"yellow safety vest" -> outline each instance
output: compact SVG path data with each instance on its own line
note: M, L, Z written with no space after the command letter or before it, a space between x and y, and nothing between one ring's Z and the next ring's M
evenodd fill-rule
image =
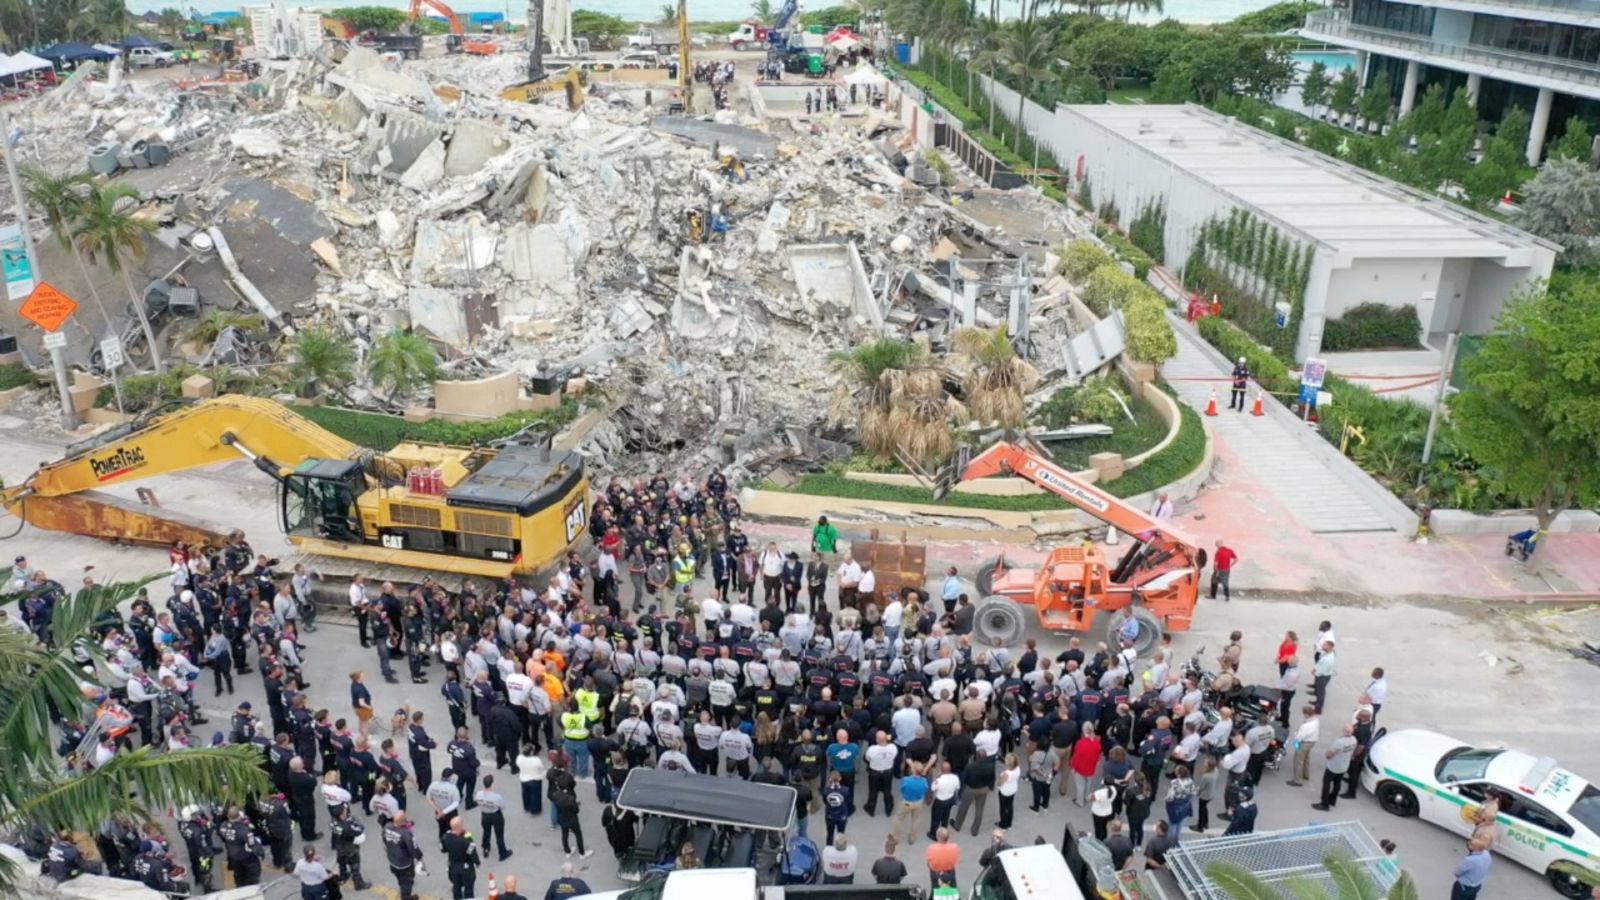
M693 559L679 556L673 559L674 579L679 586L687 585L693 582L696 572L696 567Z
M570 712L562 714L561 718L563 730L563 735L566 739L582 741L589 737L589 731L586 716L581 712Z
M597 691L578 689L574 695L581 714L589 721L594 721L600 719L600 712L599 705L600 699Z

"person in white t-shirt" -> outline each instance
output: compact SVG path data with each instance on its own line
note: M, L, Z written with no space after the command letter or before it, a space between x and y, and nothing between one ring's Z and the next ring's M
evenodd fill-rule
M857 590L858 599L863 603L875 602L876 586L876 577L870 565L863 566Z
M897 593L891 595L889 602L884 606L881 616L881 623L892 648L898 641L902 629L904 613L904 605Z
M822 884L853 884L858 861L858 849L850 843L845 835L839 833L831 845L824 848L822 853L823 875Z
M723 603L715 596L704 598L700 603L700 615L708 634L714 634L717 623L722 619L724 610Z

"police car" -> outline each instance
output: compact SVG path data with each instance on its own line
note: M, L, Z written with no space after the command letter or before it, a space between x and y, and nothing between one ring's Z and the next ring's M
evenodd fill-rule
M1556 760L1509 749L1472 746L1433 731L1409 729L1378 734L1362 768L1362 783L1389 813L1404 817L1417 816L1463 835L1471 835L1478 806L1492 798L1498 800L1501 835L1494 849L1499 854L1547 876L1552 886L1565 897L1587 898L1594 883L1600 883L1600 790L1575 774L1558 767Z

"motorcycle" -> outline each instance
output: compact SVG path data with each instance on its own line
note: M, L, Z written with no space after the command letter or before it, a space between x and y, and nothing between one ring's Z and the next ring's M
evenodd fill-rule
M1208 692L1211 684L1215 677L1215 673L1205 669L1201 663L1201 659L1205 651L1205 647L1201 645L1183 666L1180 674L1186 679L1192 679L1202 692Z

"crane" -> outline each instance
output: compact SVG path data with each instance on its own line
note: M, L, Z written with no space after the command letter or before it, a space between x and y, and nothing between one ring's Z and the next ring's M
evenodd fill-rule
M1046 629L1083 632L1092 628L1097 612L1125 612L1112 622L1107 641L1113 646L1126 637L1142 652L1152 647L1162 632L1188 630L1199 594L1201 571L1206 563L1206 552L1169 521L1153 518L1051 462L1041 451L1004 440L968 460L957 459L943 481L948 484L1001 474L1020 476L1060 497L1083 512L1131 536L1133 544L1114 566L1100 549L1091 545L1056 547L1038 569L1010 566L1002 555L982 565L974 578L982 596L974 618L974 634L990 643L1008 644L1020 639L1025 626L1019 603L1031 603Z
M409 19L414 25L421 16L424 5L434 10L448 21L451 33L446 42L448 52L464 52L477 55L492 55L499 52L499 46L492 41L477 39L468 39L460 19L451 7L441 0L410 0Z
M588 484L583 459L574 453L516 444L494 449L401 443L382 455L355 445L276 402L264 398L225 395L121 427L68 450L64 458L43 464L22 483L0 492L0 504L34 527L102 538L165 545L174 542L220 545L230 530L101 490L159 475L245 459L276 481L278 521L289 541L308 554L360 562L368 575L375 565L503 579L514 574L535 574L554 564L586 537Z

